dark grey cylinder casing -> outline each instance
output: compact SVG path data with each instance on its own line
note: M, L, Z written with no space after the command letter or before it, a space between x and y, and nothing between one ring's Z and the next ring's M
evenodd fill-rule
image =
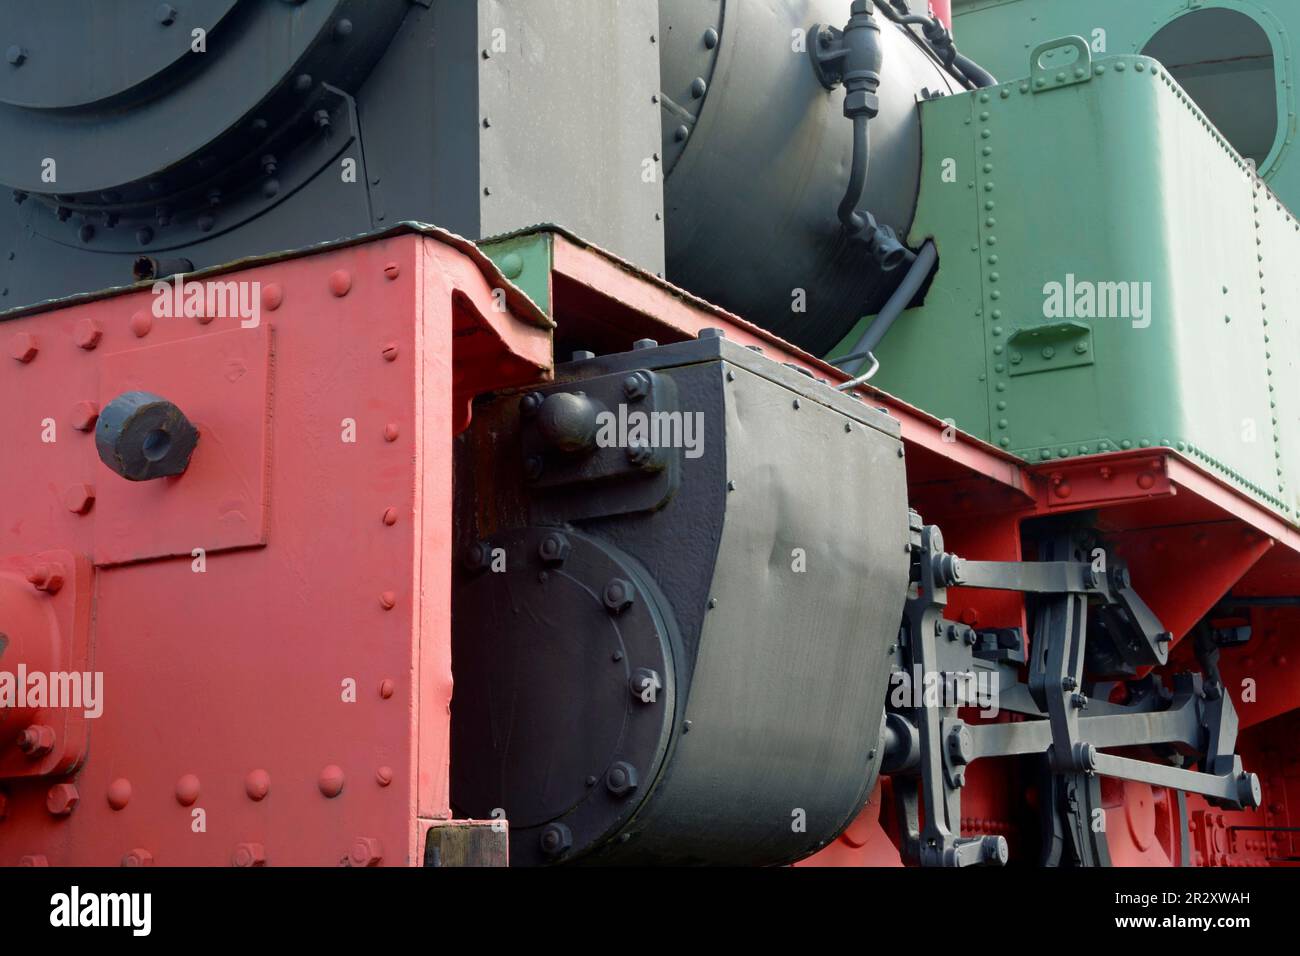
M843 116L844 90L827 91L817 79L805 46L816 42L814 25L843 27L850 13L848 0L660 0L668 279L821 355L834 346L863 315L876 312L899 277L882 277L861 246L847 240L835 213L848 184L852 150L852 124ZM870 122L870 168L862 207L905 237L914 217L921 163L921 136L917 103L924 90L946 93L959 87L901 28L877 14L884 54L880 88L880 115ZM806 300L807 312L795 311Z
M722 339L705 339L563 365L554 384L529 396L504 397L479 409L458 453L458 544L477 559L459 573L453 606L453 807L462 816L502 815L510 821L512 862L769 865L799 860L835 839L860 811L875 784L891 644L897 636L909 575L906 485L897 421L833 388ZM660 447L654 468L626 449L543 450L535 409L554 393L579 392L597 406L701 415L696 452ZM635 700L626 687L653 670L661 691L654 705ZM626 609L600 597L612 578L634 599ZM475 495L489 461L494 472L491 495ZM635 792L608 782L623 783L628 766L635 772ZM502 559L496 574L484 565L494 548ZM536 727L564 726L539 736Z

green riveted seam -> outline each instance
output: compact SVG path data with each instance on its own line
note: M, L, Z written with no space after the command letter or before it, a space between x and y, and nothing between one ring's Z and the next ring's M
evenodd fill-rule
M977 242L973 250L979 264L983 300L978 315L983 317L986 330L986 386L992 438L1000 447L1010 449L1013 444L1013 413L1008 378L1007 318L1003 308L1003 290L1010 263L1003 261L998 245L998 225L999 203L997 167L1000 128L995 115L996 107L1012 95L1010 87L1004 85L995 89L986 89L976 94L969 122L974 130L975 196L978 211Z

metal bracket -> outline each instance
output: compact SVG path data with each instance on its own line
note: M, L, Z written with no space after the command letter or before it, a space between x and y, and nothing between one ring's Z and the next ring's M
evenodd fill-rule
M1068 36L1049 41L1037 47L1031 55L1030 85L1035 94L1091 81L1093 75L1091 49L1086 40L1079 36Z

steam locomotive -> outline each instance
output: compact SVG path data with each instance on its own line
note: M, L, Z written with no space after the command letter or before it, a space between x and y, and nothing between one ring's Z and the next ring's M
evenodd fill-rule
M7 865L1275 865L1293 861L1300 677L1289 643L1300 605L1300 398L1294 264L1300 257L1292 63L1285 51L1300 14L1275 0L1092 0L553 0L124 0L87 8L14 1L0 10L0 179L14 199L0 218L0 463L0 863Z

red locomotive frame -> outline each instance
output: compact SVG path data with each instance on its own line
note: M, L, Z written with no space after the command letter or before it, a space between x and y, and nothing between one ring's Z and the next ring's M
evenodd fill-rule
M431 830L501 829L500 821L452 821L448 795L452 448L475 395L549 379L555 326L617 352L646 337L667 345L711 328L835 383L843 374L782 340L566 235L553 233L549 316L505 280L476 246L440 231L405 227L381 236L221 269L221 281L257 283L262 318L256 329L219 317L153 318L148 286L29 308L0 325L8 356L1 380L0 609L27 628L0 662L103 672L104 715L80 721L50 712L12 712L0 726L0 865L423 864ZM1300 595L1300 533L1175 451L1159 448L1029 466L881 392L863 392L902 423L912 508L942 527L951 549L971 559L1021 560L1021 523L1042 515L1086 510L1128 563L1135 586L1178 641L1226 595ZM1114 863L1147 865L1263 865L1289 862L1298 852L1286 793L1300 783L1294 739L1300 689L1285 635L1300 607L1248 608L1254 640L1223 659L1224 676L1241 721L1241 756L1262 781L1265 803L1256 811L1223 812L1189 797L1190 860L1179 846L1176 800L1144 784L1106 780L1107 838ZM182 407L201 431L200 451L184 476L133 486L103 470L91 435L98 406L127 387L160 392ZM1023 822L1023 789L988 761L970 771L963 833L1005 835L1014 847ZM899 864L879 793L845 834L808 865ZM1021 595L952 589L948 613L974 626L1024 626ZM16 739L28 725L54 729L53 748L33 757ZM1191 663L1190 647L1177 645L1170 662Z

